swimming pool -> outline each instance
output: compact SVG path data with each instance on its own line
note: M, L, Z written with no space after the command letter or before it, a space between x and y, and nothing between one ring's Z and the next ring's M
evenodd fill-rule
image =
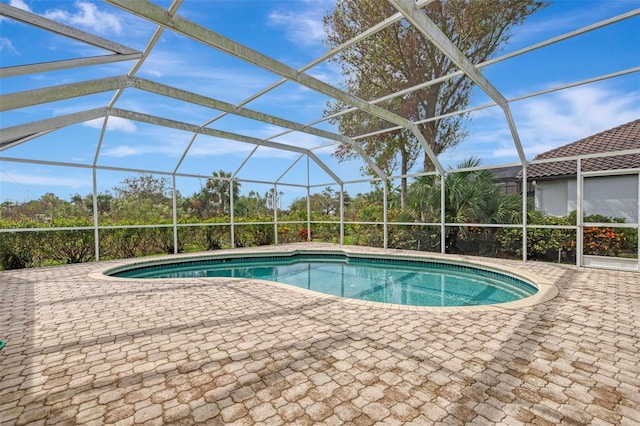
M538 291L537 287L521 279L499 272L479 268L474 266L437 261L391 257L377 257L339 253L312 253L297 252L276 254L202 258L183 261L133 265L129 267L110 271L108 275L124 278L165 278L216 277L258 279L282 283L326 294L360 300L412 306L471 306L500 304L519 300L532 296Z

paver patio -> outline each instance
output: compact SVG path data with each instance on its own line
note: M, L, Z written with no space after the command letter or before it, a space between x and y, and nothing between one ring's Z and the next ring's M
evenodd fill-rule
M547 303L522 309L469 312L441 311L410 311L356 303L253 280L200 279L112 281L88 275L126 261L96 263L0 272L0 339L7 341L0 353L0 424L267 424L543 424L640 424L640 273L607 271L531 262L495 261L498 265L517 267L544 277L559 287L559 296ZM273 246L257 250L279 250Z

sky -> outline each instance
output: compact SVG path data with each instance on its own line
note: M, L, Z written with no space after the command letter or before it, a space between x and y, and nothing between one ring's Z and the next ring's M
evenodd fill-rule
M254 145L201 135L194 139L192 133L112 116L98 151L103 119L69 126L0 152L0 201L24 202L51 191L65 200L75 193L86 195L92 192L92 169L9 161L16 158L88 165L95 163L101 167L128 168L207 176L213 171L237 172L243 194L251 190L264 194L273 185L255 181L319 185L311 191L319 191L334 181L319 166L296 153L263 147L253 151ZM184 0L178 15L299 70L326 52L322 17L333 8L333 0ZM640 15L481 69L484 75L508 100L640 66ZM527 159L532 160L537 154L640 118L640 72L635 73L509 103ZM231 57L166 29L135 76L235 104L281 80L279 76ZM315 154L345 182L360 181L362 161L339 162L331 155L335 146L325 139L299 132L278 136L283 128L171 99L136 89L126 89L116 102L115 107L216 129L313 149ZM108 4L92 0L1 0L6 3L140 51L145 49L157 26ZM513 36L498 55L503 55L624 13L640 8L640 0L557 0L513 30ZM5 67L102 55L107 51L3 17L0 21L0 64ZM501 108L491 107L474 111L466 125L468 136L459 146L441 154L440 160L446 168L454 167L469 156L480 157L485 165L511 164L519 161L512 136ZM329 97L289 81L247 104L247 108L305 124L321 119ZM135 60L0 78L0 93L5 94L82 81L125 75L132 70ZM115 97L113 91L28 107L0 113L0 129L104 106ZM342 87L342 78L337 65L324 61L305 72L333 86ZM110 190L133 173L101 169L97 171L98 192ZM190 195L203 185L206 179L178 176L175 182L182 195ZM279 185L287 201L306 195L306 189L296 186ZM475 90L470 106L483 106L491 101L480 90ZM368 183L345 184L345 190L352 195L368 190ZM337 130L324 121L314 126L331 131ZM170 1L153 1L164 8L170 7Z

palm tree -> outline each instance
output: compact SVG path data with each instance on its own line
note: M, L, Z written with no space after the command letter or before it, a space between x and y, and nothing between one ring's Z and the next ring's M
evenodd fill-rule
M231 186L232 173L221 170L220 171L212 173L212 177L208 178L205 186L200 192L204 192L206 203L213 214L218 215L230 214ZM234 180L233 189L233 194L234 200L238 199L240 192L240 183Z
M473 170L448 173L445 178L445 222L450 223L516 223L521 220L520 196L502 196L493 182L493 172L489 170ZM416 179L409 188L409 210L415 220L425 222L434 221L440 221L440 186L441 178L437 176L423 176ZM445 239L448 250L454 252L458 251L458 242L460 237L466 240L470 228L463 226L448 226ZM465 169L478 167L482 164L480 159L472 157L464 160L457 165L457 169Z

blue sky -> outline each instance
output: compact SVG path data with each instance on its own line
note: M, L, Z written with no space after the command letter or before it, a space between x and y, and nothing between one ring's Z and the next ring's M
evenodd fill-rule
M298 69L326 52L321 18L334 5L332 1L283 0L279 1L253 0L205 1L185 0L177 14ZM507 99L623 70L640 66L640 17L636 17L485 68L483 72ZM640 117L640 72L512 103L512 111L528 160L539 153ZM167 30L136 76L236 104L280 79L276 76ZM281 182L307 184L306 158L295 163L298 154L260 147L240 169L253 145L198 135L177 172L208 175L214 170L239 171L238 177L250 180L276 180L288 170ZM174 171L193 134L111 117L97 163L104 166ZM152 36L155 26L108 4L91 0L13 0L5 2L142 51ZM640 0L558 0L514 30L514 36L501 55L639 8ZM64 199L75 193L86 195L92 191L92 170L0 161L0 201L26 201L52 191ZM0 22L0 58L3 67L105 54L103 50L4 18ZM505 164L519 160L502 110L494 106L474 112L468 125L469 137L457 147L440 155L446 168L472 155L482 158L485 164ZM102 125L101 120L70 126L0 153L0 157L37 159L92 165ZM328 97L290 82L249 103L246 107L306 124L321 118ZM116 107L200 125L218 116L221 112L129 88L118 100ZM131 61L5 78L0 81L2 94L129 73L135 62ZM104 106L112 99L114 91L5 112L0 115L1 128ZM276 135L285 129L228 114L208 127L263 139ZM345 181L360 179L361 162L338 163L331 155L332 147L316 150L316 154ZM309 148L326 145L329 141L296 131L272 140ZM326 62L309 69L308 74L339 87L341 78L337 67ZM131 173L99 170L98 191L110 190ZM177 178L178 189L186 196L197 190L205 179ZM331 178L312 163L310 178L311 184L331 183ZM242 186L243 191L266 192L271 186L246 182ZM287 201L305 194L301 188L282 187ZM475 94L471 106L487 104L488 98L480 92ZM352 194L368 190L367 185L347 185L345 189ZM166 9L171 1L154 1ZM326 122L316 126L334 131Z

